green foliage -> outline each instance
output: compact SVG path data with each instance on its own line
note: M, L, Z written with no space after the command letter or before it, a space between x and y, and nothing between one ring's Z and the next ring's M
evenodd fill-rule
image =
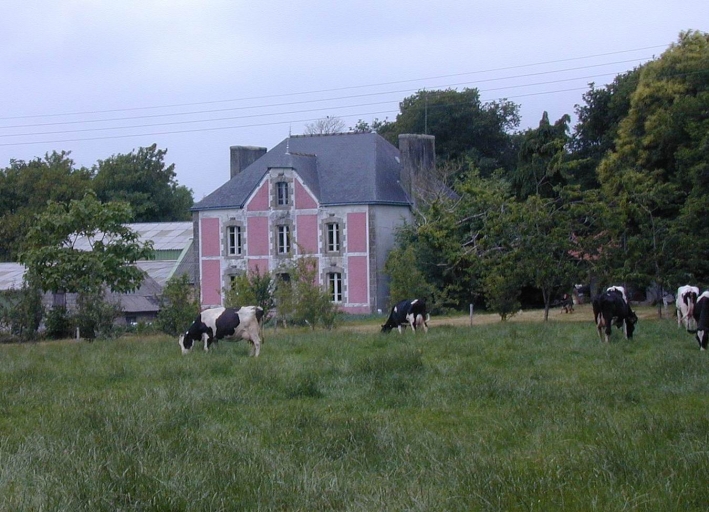
M424 274L419 267L413 245L408 246L393 249L389 254L384 269L385 274L389 276L390 280L389 285L389 293L390 299L387 308L391 308L393 305L406 298L423 298L428 299L434 297L434 288L426 282Z
M627 221L617 236L618 243L615 247L618 260L625 263L615 274L620 278L646 283L651 281L670 289L681 276L691 276L693 281L705 281L709 276L707 263L675 258L676 248L685 244L696 248L709 247L707 231L695 230L703 221L696 217L697 205L709 199L708 189L697 185L705 182L709 126L705 113L709 105L709 34L691 31L680 35L680 39L658 58L642 67L627 116L620 122L615 148L599 165L599 178L605 198ZM684 267L675 267L680 261Z
M77 309L72 318L74 325L79 328L81 338L93 340L97 338L101 339L105 339L113 337L115 333L114 321L121 315L121 309L120 304L112 302L106 299L106 295L101 291L96 292L92 291L87 292L82 292L77 295Z
M619 124L628 114L631 103L630 99L637 86L642 66L627 72L619 74L611 83L601 88L596 88L592 82L589 89L583 96L584 105L576 105L576 114L578 119L570 145L572 151L571 164L567 166L571 181L585 190L599 187L596 170L600 162L607 153L614 150Z
M166 165L165 160L166 150L161 150L154 144L148 147L143 147L128 154L115 155L105 160L100 160L94 168L95 176L91 185L98 198L103 202L120 201L130 203L133 214L130 222L161 222L190 220L189 210L193 204L193 198L191 190L177 184L174 164Z
M65 306L54 306L48 310L45 319L46 336L51 339L66 339L74 336L74 320L69 313Z
M44 309L41 300L41 293L38 287L25 279L22 288L18 290L14 289L0 291L0 324L8 327L11 334L22 341L35 340L44 313Z
M521 137L517 167L512 173L511 182L514 192L519 199L523 200L532 195L539 195L545 197L555 197L555 188L566 184L566 177L562 171L568 139L568 124L571 118L565 114L552 125L549 120L545 111L537 129L529 129L522 133Z
M280 277L276 284L275 299L277 311L277 320L285 324L291 322L297 325L308 325L313 329L320 324L329 330L335 327L339 311L339 305L331 301L331 291L325 289L318 285L317 266L317 260L308 256L295 259L282 269L281 276L289 276L286 278Z
M251 271L235 276L229 289L225 290L224 297L224 305L228 307L238 307L250 305L255 305L261 307L267 314L274 306L274 282L270 273L266 271L262 274L258 268L254 271Z
M67 205L51 201L44 212L37 216L26 237L26 250L20 255L20 259L42 290L57 292L98 293L106 286L114 292L125 292L135 290L142 282L143 272L132 264L139 260L152 258L152 241L141 242L137 234L124 225L131 217L130 208L127 204L117 202L102 204L93 193L89 193L80 200L73 200ZM92 250L80 250L73 247L80 238L88 240Z
M198 297L196 297L195 291L190 283L187 274L181 275L172 277L167 281L160 299L160 310L157 317L156 324L161 331L174 336L185 332L201 310Z
M77 169L68 152L45 154L43 159L38 158L31 161L12 160L8 168L0 170L0 261L15 261L22 246L24 236L33 224L35 215L43 211L46 207L47 200L65 203L73 199L79 199L91 188L92 172L84 168Z
M398 135L405 133L424 133L436 136L436 153L440 161L470 159L486 177L499 168L510 169L514 164L511 149L512 140L508 132L519 125L519 106L507 100L482 103L478 89L467 88L460 92L452 89L442 90L422 90L400 102L400 112L394 122L385 123L377 128L377 132L393 144L398 146Z

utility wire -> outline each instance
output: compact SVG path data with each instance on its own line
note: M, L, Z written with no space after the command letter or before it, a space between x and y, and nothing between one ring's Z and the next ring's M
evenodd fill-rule
M192 106L276 98L294 96L316 94L391 85L421 81L480 74L547 65L608 56L667 47L667 45L654 45L640 48L616 51L577 57L495 68L459 73L420 78L340 87L308 91L296 92L228 99L183 103L110 109L69 112L0 117L0 120L22 119L69 116L123 112Z

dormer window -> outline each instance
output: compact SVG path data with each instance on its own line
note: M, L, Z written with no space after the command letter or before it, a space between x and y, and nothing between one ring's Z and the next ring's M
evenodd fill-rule
M277 206L285 206L289 205L289 183L284 181L280 181L276 183L276 200Z

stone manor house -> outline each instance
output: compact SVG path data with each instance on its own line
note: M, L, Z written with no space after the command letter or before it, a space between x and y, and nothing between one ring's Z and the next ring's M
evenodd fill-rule
M388 253L394 245L396 228L412 220L418 182L427 178L435 167L434 137L425 135L400 135L398 149L375 133L348 133L343 134L288 137L269 151L264 147L231 146L230 179L192 207L194 231L194 273L202 307L222 306L224 292L237 274L252 271L283 274L291 258L307 255L316 258L319 283L327 287L333 300L347 313L376 313L389 305L388 284L383 269Z

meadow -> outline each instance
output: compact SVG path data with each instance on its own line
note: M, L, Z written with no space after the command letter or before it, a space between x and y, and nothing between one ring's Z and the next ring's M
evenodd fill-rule
M589 312L581 310L572 322L557 315L546 323L519 317L504 323L480 316L471 328L464 319L433 322L428 335L378 334L374 320L332 331L268 330L259 359L249 358L246 344L221 342L217 350L181 356L176 339L157 336L88 343L71 341L0 346L0 511L312 511L316 510L411 511L666 511L706 510L709 502L709 354L700 352L694 340L670 319L658 320L651 312L641 317L634 341L625 341L615 328L611 344L600 343Z

